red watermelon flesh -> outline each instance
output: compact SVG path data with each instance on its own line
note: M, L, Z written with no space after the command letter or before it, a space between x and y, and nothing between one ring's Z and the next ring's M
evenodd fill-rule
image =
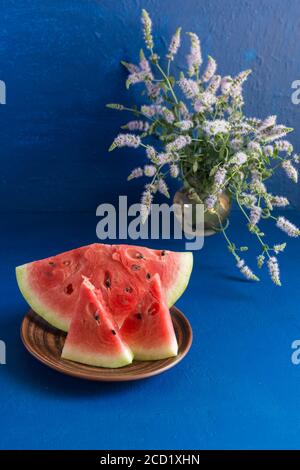
M162 287L166 297L168 306L172 306L184 291L188 283L192 268L193 260L192 253L180 253L162 250L154 250L143 247L120 245L92 244L51 257L23 265L16 268L17 279L21 292L33 310L54 326L65 331L68 331L76 305L83 276L88 277L94 286L101 290L104 300L120 327L127 316L137 310L138 303L147 291L152 277L158 272L161 279Z
M178 351L178 346L169 309L166 302L165 297L159 275L155 274L149 283L147 291L144 296L140 301L136 312L129 315L125 320L121 329L122 338L126 341L134 355L135 359L142 360L156 360L176 356Z
M101 291L96 289L85 277L79 289L79 294L67 337L64 346L62 353L62 358L99 367L108 367L112 368L121 367L130 364L133 359L132 353L121 337L119 329L112 316L106 306Z

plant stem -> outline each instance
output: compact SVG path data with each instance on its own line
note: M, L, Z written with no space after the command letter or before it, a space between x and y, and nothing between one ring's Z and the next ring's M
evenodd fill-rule
M171 61L169 60L168 59L167 72L168 77L170 74L170 67Z
M178 104L178 101L172 86L170 82L168 77L160 66L158 62L156 62L156 65L158 69L166 81L170 91L176 104Z
M156 120L152 118L148 116L147 116L143 113L140 111L136 110L136 109L123 106L123 109L121 110L128 111L129 111L142 116L147 118L148 119L152 121L154 121Z
M233 243L232 243L227 235L226 230L224 227L219 214L217 211L217 215L221 229L222 232L224 237L228 244L228 246L230 249L230 251L236 260L237 261L239 261L240 258L239 257L236 253L234 247Z
M251 221L248 215L242 206L239 200L239 197L237 192L236 195L236 199L240 209L250 224L251 224ZM270 257L269 251L266 247L266 246L261 237L258 233L255 232L255 234L259 241L263 247L264 253L265 251L270 259Z

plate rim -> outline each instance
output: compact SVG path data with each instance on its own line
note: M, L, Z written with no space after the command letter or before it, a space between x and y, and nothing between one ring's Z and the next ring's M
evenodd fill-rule
M173 358L172 362L159 367L159 362L162 360L152 361L158 363L158 367L151 371L142 373L139 375L122 375L122 369L124 370L129 366L113 369L120 371L120 374L112 375L111 377L103 376L99 372L99 376L93 375L89 375L88 372L80 372L80 375L76 370L68 369L64 370L62 362L57 365L54 363L46 361L44 357L37 352L26 339L26 336L24 332L25 324L28 319L29 314L32 312L36 315L38 315L33 309L29 309L23 317L20 327L20 336L25 349L37 360L44 365L62 374L79 379L92 381L95 382L123 382L140 380L152 377L160 374L172 368L182 361L189 351L193 341L193 331L190 322L180 309L173 305L170 309L172 320L174 314L178 317L185 326L186 336L187 337L185 349L179 354ZM50 327L59 332L59 330L49 324ZM90 366L95 371L96 366ZM140 362L151 362L149 361L137 361ZM67 361L71 363L74 361ZM75 361L74 364L78 364ZM87 364L86 367L90 367Z

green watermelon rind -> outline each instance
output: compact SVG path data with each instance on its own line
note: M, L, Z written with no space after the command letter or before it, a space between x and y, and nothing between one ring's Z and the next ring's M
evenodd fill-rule
M27 264L16 267L16 276L18 285L21 292L23 296L31 308L51 325L63 331L67 332L69 327L68 323L60 319L56 313L46 308L45 307L42 302L40 302L36 295L28 285L27 276Z
M41 303L37 296L28 284L27 273L27 267L30 263L16 267L16 276L19 288L24 298L32 309L49 323L53 326L63 331L67 332L69 328L69 322L61 319L57 313L46 308L42 301ZM174 305L183 293L188 285L193 266L193 256L192 252L183 252L181 255L181 263L180 272L174 284L168 290L166 294L167 303L169 308Z
M173 286L168 289L166 296L167 304L170 309L181 296L187 288L189 282L193 267L193 252L182 252L181 255L182 261L181 265L180 274L177 279Z

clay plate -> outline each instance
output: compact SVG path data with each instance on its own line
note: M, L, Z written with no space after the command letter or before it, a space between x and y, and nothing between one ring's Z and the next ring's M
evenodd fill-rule
M179 347L178 356L166 359L154 361L134 361L130 365L120 368L112 369L95 367L74 362L62 359L61 354L66 336L65 333L51 326L34 312L33 310L29 310L23 320L21 327L21 338L27 350L37 359L44 364L64 374L84 379L96 381L128 381L137 380L153 376L161 373L171 368L181 361L188 352L192 342L192 329L187 319L178 308L172 306L171 313L174 327Z

